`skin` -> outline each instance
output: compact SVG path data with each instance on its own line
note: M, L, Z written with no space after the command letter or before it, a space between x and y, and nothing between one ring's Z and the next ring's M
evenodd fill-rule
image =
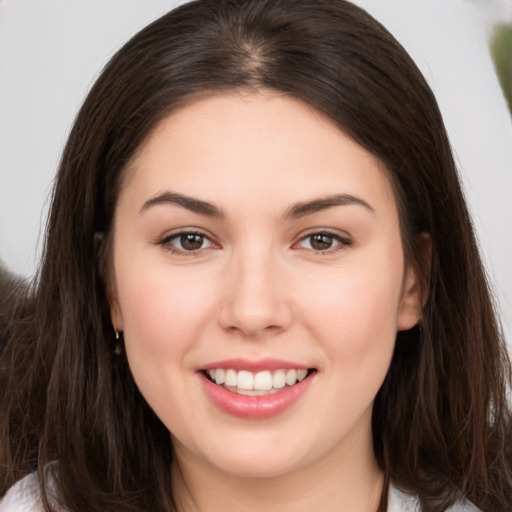
M124 332L125 348L133 376L146 400L170 431L176 455L172 481L180 508L189 511L312 511L376 511L384 481L372 451L371 416L373 400L388 370L397 331L415 326L421 315L419 276L404 260L398 215L391 184L380 162L317 112L297 100L267 92L210 96L193 102L162 121L138 153L126 175L117 206L113 238L112 323ZM197 369L211 362L233 358L257 360L269 357L296 362L316 370L307 391L285 412L264 420L233 417L218 409L205 394ZM343 193L359 200L294 217L289 214L294 205L334 195ZM176 203L152 200L168 191L210 203L224 216L203 215ZM204 234L198 250L185 251L176 234L192 230ZM310 235L328 232L331 248L319 250Z

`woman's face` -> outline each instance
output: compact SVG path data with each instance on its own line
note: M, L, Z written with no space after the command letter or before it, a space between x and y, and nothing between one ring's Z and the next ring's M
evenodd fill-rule
M196 101L165 119L150 137L127 172L116 211L113 251L112 319L116 329L124 331L126 354L136 383L150 406L171 432L178 459L194 461L234 475L272 476L331 459L349 460L371 451L371 413L373 400L388 370L397 330L411 328L419 318L418 282L414 271L405 267L396 205L388 177L378 161L317 112L297 100L269 93L213 96Z

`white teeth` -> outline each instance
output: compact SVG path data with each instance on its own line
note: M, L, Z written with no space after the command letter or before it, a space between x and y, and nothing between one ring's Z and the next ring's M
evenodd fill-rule
M289 386L294 385L297 379L297 372L294 370L288 370L286 374L286 382Z
M257 373L254 378L254 390L265 390L267 391L273 388L273 379L271 373L268 371L263 371Z
M236 388L236 392L247 395L258 395L271 393L283 388L287 385L292 386L298 382L302 381L308 374L308 370L304 369L293 369L287 370L283 369L279 369L273 372L269 371L262 371L254 373L246 370L235 371L234 369L211 369L206 372L212 380L218 385L223 385L227 388Z
M225 379L224 384L227 386L237 387L237 373L236 371L232 369L227 369L225 375Z
M254 377L252 373L248 371L243 370L238 372L237 379L237 387L240 389L246 390L250 390L254 389Z
M302 381L306 376L307 374L307 370L305 369L299 369L301 370L297 370L297 379L298 381Z
M279 389L283 388L286 384L286 374L284 370L278 370L274 373L272 381L272 387L275 388Z
M274 389L268 390L267 391L261 390L245 390L238 388L237 387L236 393L239 394L249 396L264 396L275 393L275 392L279 390Z
M215 375L214 379L216 383L220 385L224 384L225 380L225 370L223 369L219 369L215 370Z

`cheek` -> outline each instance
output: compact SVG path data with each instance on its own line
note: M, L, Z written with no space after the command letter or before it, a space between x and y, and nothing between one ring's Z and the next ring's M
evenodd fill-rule
M197 286L185 272L173 272L165 265L154 265L141 273L136 265L120 265L118 267L118 296L123 318L125 350L133 377L140 391L155 412L170 429L175 427L176 417L169 415L171 410L179 409L180 399L193 403L194 397L180 376L186 371L190 370L188 355L194 352L201 338L200 334L212 317L211 306L211 287L204 284Z
M330 348L331 358L340 363L350 361L350 364L371 360L380 367L380 359L385 356L386 361L393 350L396 337L398 313L402 287L403 271L402 262L399 257L396 265L391 258L388 263L375 261L371 265L361 264L341 271L328 281L329 286L320 286L318 281L310 282L308 288L308 300L304 302L303 310L308 312L304 315L310 331L316 331L318 337Z
M174 356L191 343L195 336L213 316L211 310L213 306L212 295L212 283L196 275L192 276L185 270L177 270L165 264L148 265L144 272L137 268L138 259L134 257L128 262L119 262L116 273L118 298L122 316L127 350L144 359L158 359L167 355Z

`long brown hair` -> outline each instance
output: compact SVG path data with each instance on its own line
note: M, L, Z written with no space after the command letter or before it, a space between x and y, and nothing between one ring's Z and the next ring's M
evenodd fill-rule
M374 450L380 466L393 484L418 496L424 511L441 512L463 495L487 512L502 512L512 507L512 467L511 415L505 398L510 381L509 363L442 119L435 98L412 60L386 29L359 8L344 0L202 0L180 6L142 30L113 57L91 90L78 115L63 154L54 189L41 269L28 299L25 318L13 322L9 343L1 356L0 494L22 475L38 467L44 494L49 462L59 460L54 482L58 497L70 511L141 511L174 510L170 473L172 450L169 433L140 395L131 376L125 356L113 354L114 341L103 277L112 221L124 170L160 120L194 97L211 92L269 89L300 99L332 119L347 134L382 161L391 177L398 206L406 258L422 269L428 296L420 327L398 334L392 365L374 404L373 422ZM420 259L417 244L419 233L428 233L433 241L430 265Z

